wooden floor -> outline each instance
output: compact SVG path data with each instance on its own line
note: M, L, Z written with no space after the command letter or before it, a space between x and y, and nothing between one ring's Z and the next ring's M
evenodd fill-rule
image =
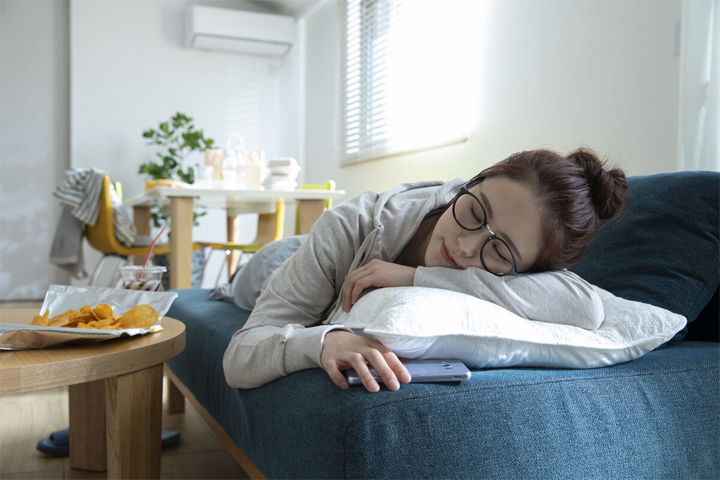
M107 474L69 469L69 459L48 457L36 450L37 441L53 431L68 427L68 403L67 386L34 392L0 396L0 479L105 479ZM186 401L186 412L179 414L170 414L164 411L162 429L167 430L179 430L182 435L180 445L162 450L161 469L161 479L205 479L248 478L232 457L226 451L190 404Z
M69 458L51 458L36 450L37 441L54 431L69 427L67 386L40 391L0 396L0 479L106 479L106 473L101 473L69 469ZM247 479L247 475L224 448L191 405L186 401L186 412L179 414L170 414L163 409L162 430L179 430L182 435L180 445L162 450L161 479L228 479L232 478ZM3 304L0 308L40 307L40 304Z

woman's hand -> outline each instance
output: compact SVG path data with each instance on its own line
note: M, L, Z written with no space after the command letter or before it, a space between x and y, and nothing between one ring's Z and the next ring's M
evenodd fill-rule
M346 276L342 293L342 309L347 313L358 300L360 295L365 288L376 287L386 287L413 286L416 268L382 261L376 259L369 262Z
M369 370L368 363L373 367L389 390L395 391L399 389L398 377L402 383L410 383L411 375L395 354L378 341L341 330L333 330L325 334L321 355L321 364L336 385L343 389L348 389L349 385L341 371L354 367L364 385L369 392L378 392L380 387Z

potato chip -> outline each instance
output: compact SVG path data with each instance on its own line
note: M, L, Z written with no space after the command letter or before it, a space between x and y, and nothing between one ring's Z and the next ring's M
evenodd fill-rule
M94 308L93 311L98 320L104 320L113 317L113 313L111 307L106 304L100 304Z
M89 313L85 314L81 314L75 317L73 320L77 319L79 323L80 322L87 323L91 321L96 321L97 319L93 313Z
M113 312L111 306L104 304L99 304L95 308L85 305L79 310L70 310L49 319L49 309L42 315L36 315L30 323L32 325L72 328L85 328L111 330L116 330L128 328L145 328L153 326L159 318L158 312L148 304L140 305L129 310L122 316Z
M77 324L81 322L86 320L86 315L79 314L70 318L68 322L61 326L67 328L71 328L76 327Z
M48 326L49 309L48 311L47 309L44 315L36 315L30 323L30 325L47 326Z
M76 310L69 310L65 312L54 317L48 321L48 327L63 327L72 321L73 317L74 317L80 313Z
M120 318L120 327L124 329L131 328L145 328L153 326L157 321L159 317L158 312L149 305L143 304L133 308L124 313Z
M105 327L110 326L114 323L114 319L110 318L108 319L100 320L96 322L96 325L94 325L94 328L101 328Z

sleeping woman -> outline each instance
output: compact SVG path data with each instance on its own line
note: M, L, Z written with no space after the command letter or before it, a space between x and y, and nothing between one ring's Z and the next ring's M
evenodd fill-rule
M524 318L539 321L568 324L587 329L598 329L604 318L603 306L590 284L566 269L579 261L596 235L599 221L612 219L623 212L627 203L627 183L622 169L608 169L589 149L579 149L565 156L549 150L521 151L488 168L470 180L402 184L382 193L367 191L323 213L295 253L268 277L245 326L234 335L223 357L224 371L228 383L235 388L256 388L292 372L321 366L339 388L349 388L341 371L355 367L367 391L378 392L379 386L368 369L372 365L388 388L395 391L411 377L397 356L377 340L357 335L345 326L327 324L333 316L350 310L365 290L384 287L419 286L453 290L492 302Z

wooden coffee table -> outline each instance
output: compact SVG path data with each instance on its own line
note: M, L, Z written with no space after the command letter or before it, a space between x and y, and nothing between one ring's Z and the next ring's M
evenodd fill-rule
M185 327L183 323L165 316L162 321L163 331L134 337L123 337L94 344L21 351L0 351L0 395L32 391L69 385L70 448L70 467L96 471L108 471L108 478L160 478L160 470L163 362L179 354L185 347ZM37 314L38 309L0 309L0 323L27 323Z

